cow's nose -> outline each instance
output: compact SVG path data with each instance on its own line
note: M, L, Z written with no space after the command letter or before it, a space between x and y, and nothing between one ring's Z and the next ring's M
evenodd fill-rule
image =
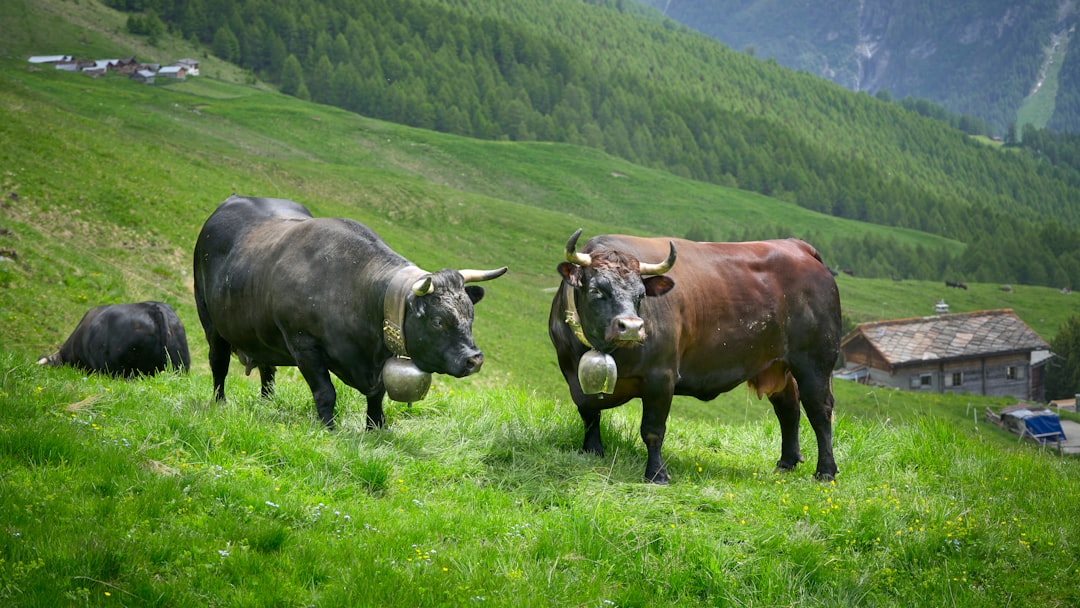
M482 366L484 361L484 357L482 353L478 353L466 360L466 368L465 366L466 375L472 374L478 372Z
M642 342L644 335L644 322L641 318L635 317L624 317L615 319L615 326L616 340L621 341Z

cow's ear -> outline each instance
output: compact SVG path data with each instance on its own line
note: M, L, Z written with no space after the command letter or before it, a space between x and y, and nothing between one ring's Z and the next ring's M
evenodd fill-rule
M566 282L573 287L581 287L581 276L582 272L580 266L567 262L563 262L558 265L558 271Z
M469 285L465 287L466 293L474 305L478 303L484 296L485 292L484 288L479 286L473 285Z
M657 276L653 276L643 280L647 296L659 296L665 294L675 287L675 282L670 278L662 274Z

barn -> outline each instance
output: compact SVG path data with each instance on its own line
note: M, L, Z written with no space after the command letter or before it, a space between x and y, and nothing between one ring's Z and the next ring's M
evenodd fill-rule
M841 344L844 366L837 375L865 383L913 391L967 393L991 396L1006 396L1042 402L1045 394L1044 367L1051 355L1049 344L1028 326L1010 309L1002 309L863 323L843 338Z

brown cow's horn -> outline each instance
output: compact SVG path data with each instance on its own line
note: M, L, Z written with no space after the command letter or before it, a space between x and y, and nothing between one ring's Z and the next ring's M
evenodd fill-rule
M576 251L576 243L583 230L579 228L570 238L567 243L565 252L567 261L578 265L582 267L589 267L591 264L591 258L588 254L582 253Z
M656 264L640 263L640 275L659 275L668 272L676 261L676 250L673 241L669 241L670 251L666 260L662 263Z
M432 291L432 279L430 274L428 274L412 283L411 290L415 296L424 296L430 294Z
M491 280L500 277L509 269L505 266L500 268L492 270L483 270L463 269L459 271L463 278L465 283L481 282Z

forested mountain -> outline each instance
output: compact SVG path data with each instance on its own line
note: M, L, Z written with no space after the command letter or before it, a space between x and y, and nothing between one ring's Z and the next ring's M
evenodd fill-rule
M889 0L791 2L786 0L643 0L669 17L716 38L735 49L750 52L762 59L774 58L779 64L821 76L852 90L876 93L886 89L894 98L911 97L927 99L953 112L985 119L999 135L1015 120L1025 98L1043 85L1049 70L1064 57L1064 70L1080 70L1080 50L1073 44L1078 16L1076 4L1070 0ZM1080 80L1063 77L1057 97L1066 102L1055 108L1048 126L1057 129L1080 130L1080 105L1073 99L1080 94Z
M629 0L582 2L571 0L345 0L107 0L110 5L133 12L129 28L160 20L178 35L199 40L216 55L238 63L285 92L387 120L481 138L570 142L597 147L632 161L697 179L756 191L833 215L940 234L969 244L963 259L922 263L923 268L953 267L964 279L1054 285L1080 285L1080 207L1080 173L1065 165L1054 166L1021 153L1005 153L903 106L852 92L730 49ZM905 276L910 272L899 258L879 268ZM859 245L884 250L883 258L893 255L886 241ZM779 228L795 235L801 232L778 218Z

